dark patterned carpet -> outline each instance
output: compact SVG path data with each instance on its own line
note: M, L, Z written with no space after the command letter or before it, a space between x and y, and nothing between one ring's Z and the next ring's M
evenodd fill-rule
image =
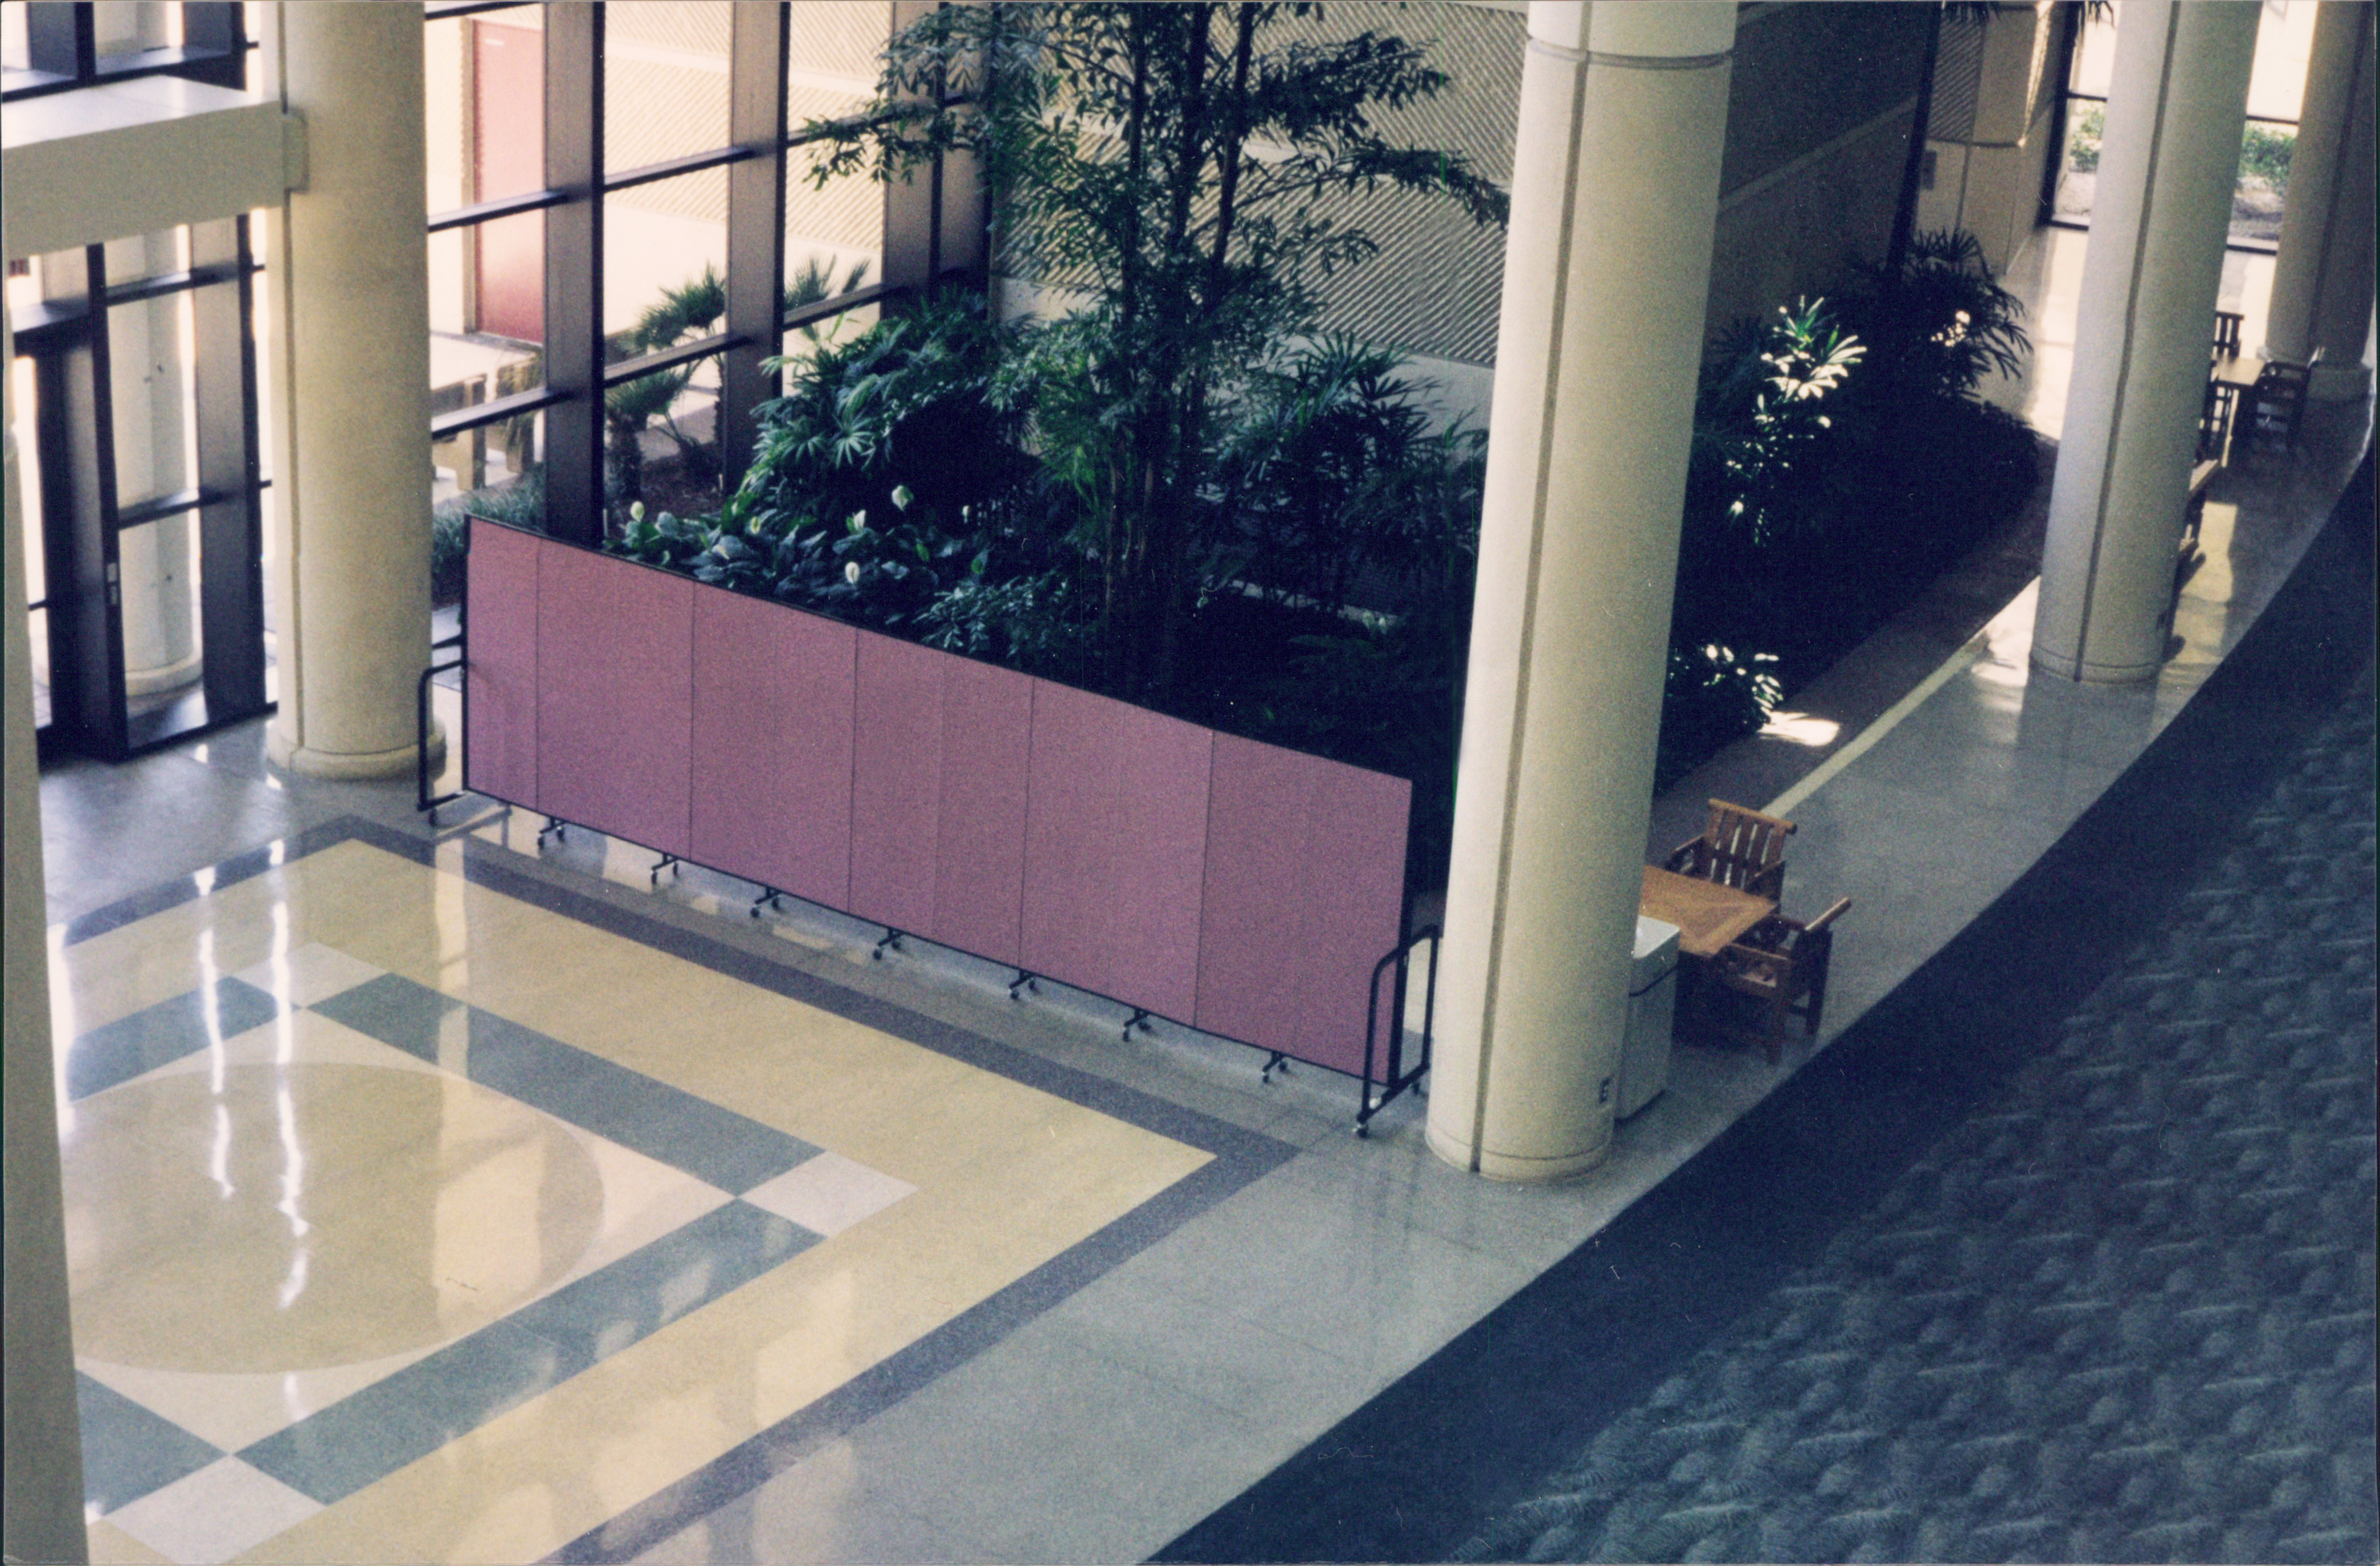
M2380 1560L2374 1520L2374 465L2369 449L2331 517L2265 613L2144 755L2002 896L1752 1112L1571 1256L1158 1555L1170 1561L1568 1560L2359 1561Z
M2055 1044L1942 1138L1807 1265L1462 1547L1459 1559L1557 1560L2371 1561L2380 1557L2374 1515L2374 758L2370 668L2344 702L2163 920L2061 1025Z

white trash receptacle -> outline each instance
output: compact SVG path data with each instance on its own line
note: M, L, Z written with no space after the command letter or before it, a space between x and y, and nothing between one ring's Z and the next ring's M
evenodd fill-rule
M1616 1113L1621 1119L1637 1113L1665 1088L1670 1053L1674 1008L1678 981L1679 929L1670 923L1639 915L1637 921Z

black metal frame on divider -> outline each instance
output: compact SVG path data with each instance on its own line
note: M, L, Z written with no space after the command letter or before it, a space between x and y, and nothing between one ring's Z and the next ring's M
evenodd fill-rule
M1368 993L1365 1060L1354 1134L1366 1138L1373 1117L1409 1088L1416 1092L1431 1061L1439 928L1432 924L1413 931L1373 966ZM470 699L468 645L469 623L468 584L467 572L456 634L433 644L433 651L450 647L458 649L455 661L425 668L418 684L417 807L436 825L436 808L473 792L513 809L518 803L465 786L432 798L428 759L431 720L430 684L434 674L463 667L461 732L450 737L450 747L468 745ZM1408 1071L1403 1069L1403 1028L1413 950L1426 940L1431 943L1418 1062ZM1379 980L1393 964L1397 971L1391 1002L1394 1020L1388 1043L1385 1074L1377 1074ZM1148 1032L1157 1014L1135 1005L1120 1036L1128 1042L1135 1028ZM1286 1072L1289 1058L1284 1052L1252 1044L1269 1054L1259 1078L1269 1085L1275 1071ZM886 926L870 956L880 959L887 948L897 950L909 933ZM1020 1001L1023 989L1038 989L1038 976L1021 967L1008 989L1011 1001ZM763 907L779 904L787 893L756 881L762 889L748 911L756 918ZM663 850L652 871L656 887L660 871L689 861ZM565 822L549 814L538 838L562 833ZM1408 892L1402 925L1411 927L1413 904Z
M431 662L419 675L417 687L417 810L429 816L431 826L437 826L435 811L441 806L461 797L465 791L459 789L432 797L430 792L431 780L429 740L431 723L430 687L435 674L463 668L468 656L462 649L466 635L459 619L456 634L432 643L432 653L450 647L458 649L455 659L444 663ZM450 749L461 742L460 734L450 736Z
M1376 1114L1409 1088L1420 1094L1419 1082L1430 1067L1434 1029L1435 988L1441 939L1441 927L1431 925L1415 930L1374 966L1369 995L1361 1102L1354 1131L1358 1137L1367 1137L1369 1123ZM1430 941L1430 956L1424 995L1424 1014L1419 1060L1410 1072L1401 1072L1412 952L1423 941ZM1393 988L1385 1074L1376 1077L1374 1071L1378 1036L1379 980L1392 964L1397 971ZM1384 1089L1377 1099L1372 1095L1376 1082Z

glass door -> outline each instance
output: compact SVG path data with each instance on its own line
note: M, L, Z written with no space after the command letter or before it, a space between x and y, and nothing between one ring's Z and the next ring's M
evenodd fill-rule
M37 285L11 308L18 351L10 389L23 478L37 706L45 754L63 751L113 760L268 710L255 357L250 331L254 271L244 218L41 257Z

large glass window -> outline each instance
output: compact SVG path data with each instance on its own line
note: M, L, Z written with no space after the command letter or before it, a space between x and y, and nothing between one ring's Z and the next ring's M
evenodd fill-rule
M2270 251L2277 243L2316 9L2314 0L2266 0L2261 7L2256 51L2233 200L2229 243L2234 249ZM2053 199L2053 221L2071 226L2087 226L2095 200L2115 55L2116 19L2093 14L2081 26L2067 80L2066 139Z
M931 270L923 255L887 269L887 210L905 198L861 176L816 188L802 128L811 120L859 114L872 98L892 8L879 0L834 0L774 9L672 0L593 8L432 4L426 9L434 501L442 518L482 507L521 521L533 498L556 533L583 540L619 527L633 503L698 515L716 509L733 443L721 441L722 411L772 395L758 365L781 348L797 355L871 322L889 271L921 283ZM781 269L770 277L774 204L784 200ZM764 93L781 92L785 138L776 140ZM601 188L600 223L579 205L589 184ZM601 59L601 92L589 93L585 74ZM658 356L660 365L630 375L620 367ZM725 346L672 358L719 336Z
M732 6L680 0L654 0L650 3L607 7L605 28L604 137L606 168L615 174L728 146Z

